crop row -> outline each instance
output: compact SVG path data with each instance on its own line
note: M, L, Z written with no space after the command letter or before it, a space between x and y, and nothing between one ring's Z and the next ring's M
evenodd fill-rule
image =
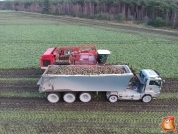
M21 132L32 133L72 133L70 132L77 133L86 133L90 132L95 133L116 133L120 132L124 133L128 133L132 132L137 133L160 133L161 129L158 124L161 123L163 117L167 116L167 112L131 112L133 113L125 112L121 112L115 111L117 112L97 111L64 111L59 109L54 110L50 109L42 110L28 110L28 111L15 108L17 109L7 110L1 110L0 114L2 118L0 122L1 126L0 131L5 133L10 132L14 133L18 132L23 133ZM168 114L173 116L178 117L177 112L173 111ZM10 124L7 127L6 124Z
M52 122L41 121L37 122L30 122L23 124L16 121L8 123L10 125L6 126L6 124L2 124L1 127L0 131L3 133L21 133L32 134L30 133L37 134L41 133L46 134L64 134L62 133L69 134L89 134L87 133L94 134L112 134L123 133L121 134L136 133L143 134L148 133L150 134L159 133L161 132L161 128L156 128L150 127L150 124L146 123L145 124L148 128L144 127L139 124L132 125L132 124L127 123L121 124L117 123L117 128L115 124L110 124L107 122L102 122L95 123L91 122L89 123L81 122L70 120L69 121L61 123L55 124ZM139 128L134 128L139 125L141 127Z

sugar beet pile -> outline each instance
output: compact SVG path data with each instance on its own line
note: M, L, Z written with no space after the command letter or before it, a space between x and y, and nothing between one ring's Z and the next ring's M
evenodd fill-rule
M105 74L121 74L126 73L124 72L126 71L121 68L110 65L106 65L104 66L61 66L57 67L51 71L47 71L46 75L47 74L55 74L70 75L90 75Z

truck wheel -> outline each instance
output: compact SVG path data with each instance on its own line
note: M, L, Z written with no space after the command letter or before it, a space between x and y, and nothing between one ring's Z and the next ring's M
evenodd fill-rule
M85 93L81 93L79 97L79 99L83 102L89 102L91 99L91 94L89 93L83 92Z
M118 98L116 97L118 96L112 95L109 97L109 101L112 103L117 102Z
M47 96L47 100L52 103L54 103L58 102L60 98L58 93L49 93Z
M153 98L149 95L146 95L142 97L142 101L146 103L150 102L152 99Z
M76 97L75 93L65 93L65 95L63 97L64 101L68 103L73 103L75 101Z

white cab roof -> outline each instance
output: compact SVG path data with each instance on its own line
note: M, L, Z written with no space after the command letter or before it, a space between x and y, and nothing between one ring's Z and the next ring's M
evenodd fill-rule
M110 54L110 51L109 50L105 50L99 49L101 50L97 50L98 54Z
M147 76L150 77L158 77L158 75L154 70L150 69L144 69L142 70L145 74L146 73Z

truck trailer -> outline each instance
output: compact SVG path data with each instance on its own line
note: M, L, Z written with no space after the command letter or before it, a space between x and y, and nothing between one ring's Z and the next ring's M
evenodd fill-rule
M109 65L101 66L97 65L93 66L87 65L79 65L81 66L73 65L49 65L41 77L37 84L39 87L39 93L47 93L47 100L52 103L57 103L62 97L65 102L70 103L74 102L76 100L76 96L79 96L80 101L85 102L89 102L92 97L92 93L105 92L108 100L113 103L119 100L141 100L146 103L150 102L151 100L156 98L159 96L162 86L163 81L158 72L154 70L150 69L142 69L139 74L133 73L131 68L127 65ZM93 71L92 73L92 69L94 69ZM70 70L75 69L72 71Z

